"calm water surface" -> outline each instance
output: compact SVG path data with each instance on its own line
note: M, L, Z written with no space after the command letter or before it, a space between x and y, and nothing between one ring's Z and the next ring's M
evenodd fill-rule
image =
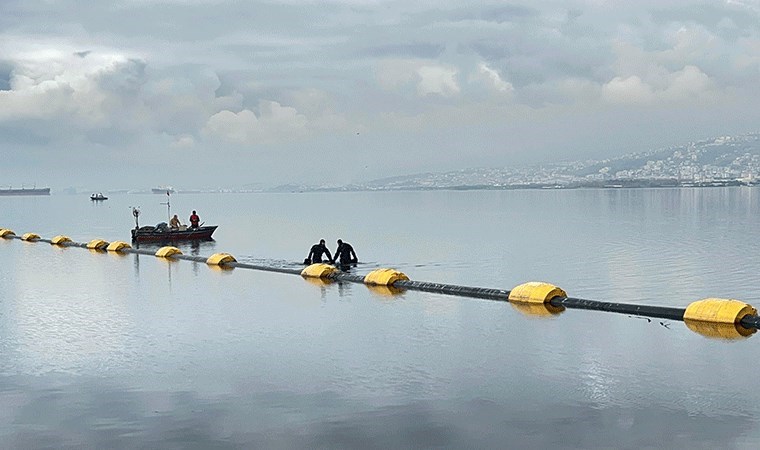
M318 285L290 275L242 270L222 271L186 261L169 262L144 255L119 255L0 239L0 448L550 448L760 448L760 395L753 361L759 357L757 336L729 342L705 338L688 330L682 323L572 310L550 318L527 317L508 304L415 292L392 296L354 284ZM213 242L181 247L185 253L206 255L225 250L243 261L296 268L320 237L334 250L337 237L352 243L363 262L354 270L363 274L377 267L397 267L413 279L507 289L529 280L546 280L581 298L682 307L707 296L738 298L760 307L757 279L760 272L760 188L703 189L260 194L179 194L172 197L172 209L185 221L194 208L207 224L220 224ZM14 198L0 196L0 227L51 237L61 233L77 240L128 240L133 221L129 206L142 207L141 225L167 220L163 196L123 194L96 205L86 195Z

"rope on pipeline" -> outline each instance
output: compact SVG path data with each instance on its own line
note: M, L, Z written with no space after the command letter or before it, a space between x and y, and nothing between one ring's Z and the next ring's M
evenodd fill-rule
M324 263L312 264L303 269L276 267L239 262L229 253L217 253L208 257L183 254L180 249L172 246L161 247L157 251L135 248L123 241L108 242L97 239L84 243L75 242L62 234L46 240L35 233L27 233L17 237L12 230L0 228L0 238L15 239L30 242L43 242L64 247L79 247L97 251L140 254L171 259L187 260L224 268L239 268L299 275L305 278L327 283L338 281L362 284L386 294L393 295L410 290L507 302L521 312L533 316L555 316L567 309L593 310L638 316L683 321L689 329L705 336L726 339L733 339L750 336L760 328L760 318L755 307L735 299L708 298L691 303L687 308L679 308L606 302L569 297L564 290L551 284L542 282L528 282L509 290L494 289L410 280L405 274L394 269L384 268L374 270L364 276L341 271L337 267Z

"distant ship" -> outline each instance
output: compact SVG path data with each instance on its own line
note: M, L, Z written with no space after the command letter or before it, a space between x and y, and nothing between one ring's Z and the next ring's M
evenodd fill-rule
M168 193L173 194L176 192L173 187L169 186L163 186L165 187L160 187L152 188L151 190L153 194L164 194Z
M27 188L21 187L23 188L12 189L14 188L0 189L0 196L18 196L41 195L50 195L50 188Z

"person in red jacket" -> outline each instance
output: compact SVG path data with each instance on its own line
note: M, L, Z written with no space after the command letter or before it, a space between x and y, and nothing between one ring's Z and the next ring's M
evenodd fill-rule
M200 219L195 210L193 210L191 215L189 219L191 226L191 228L197 228L199 227Z

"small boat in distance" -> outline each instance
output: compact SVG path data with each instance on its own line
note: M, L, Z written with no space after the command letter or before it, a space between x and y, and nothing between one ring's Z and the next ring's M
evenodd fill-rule
M18 196L41 195L50 195L50 188L25 188L23 187L14 189L10 187L6 189L0 189L0 196Z
M101 201L109 199L101 193L97 193L99 194L92 194L90 198L91 198L92 201Z
M173 194L176 192L172 186L159 186L161 187L156 187L151 189L152 194Z

